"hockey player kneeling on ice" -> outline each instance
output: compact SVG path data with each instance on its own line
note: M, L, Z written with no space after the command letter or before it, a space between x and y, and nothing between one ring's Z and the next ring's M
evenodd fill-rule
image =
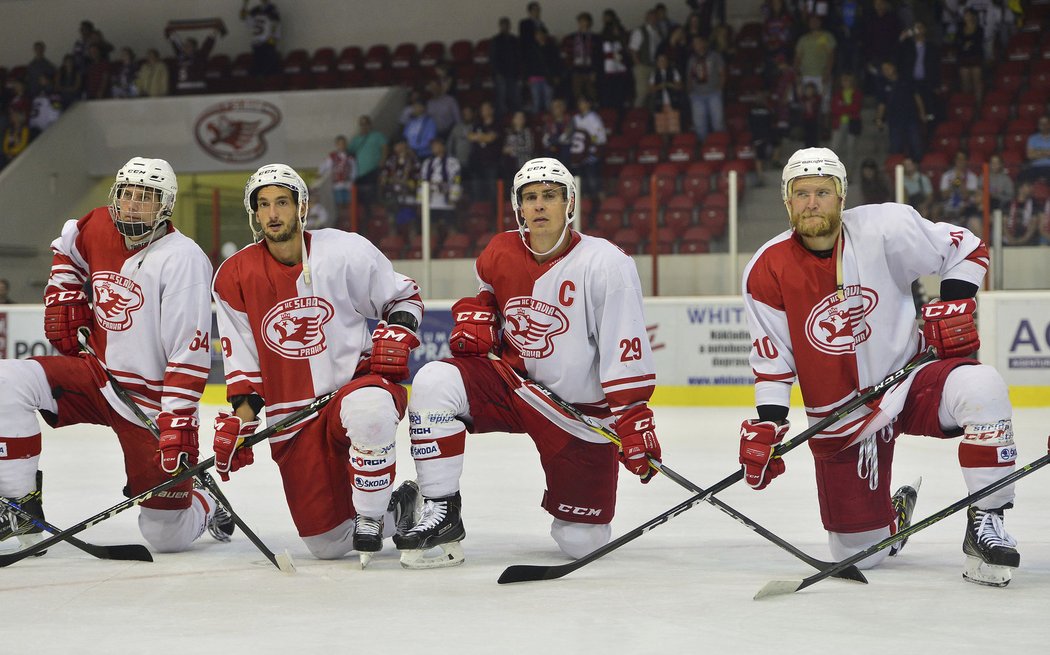
M37 468L42 449L41 432L35 415L38 411L52 428L83 423L109 425L115 432L123 452L127 483L113 481L113 487L134 496L166 481L173 472L198 461L198 406L210 366L207 334L211 323L209 288L213 268L199 246L174 228L170 221L178 190L176 175L165 160L134 157L119 170L109 196L109 206L96 208L80 219L67 221L52 247L54 257L44 299L44 333L59 355L0 361L0 493L42 518L41 475ZM139 530L155 552L183 551L207 529L219 540L228 540L234 525L205 489L193 489L189 481L141 503ZM42 539L41 529L20 521L12 512L0 514L0 540L16 535L25 546ZM160 444L112 390L101 367L106 367L160 430ZM81 332L98 357L79 355Z
M618 448L554 407L521 377L542 383L586 413L614 427L622 441L620 457L631 472L649 480L648 456L661 457L652 414L647 405L656 377L643 313L640 283L633 260L610 242L570 230L578 200L573 176L557 159L543 158L528 161L514 176L511 201L520 230L497 235L478 257L475 267L481 290L477 296L460 300L451 308L455 323L450 335L451 358L426 364L415 376L409 405L411 448L424 503L420 519L405 533L393 537L407 569L457 565L465 559L459 542L465 538L460 484L466 433L508 432L529 434L535 444L547 480L540 504L553 517L551 535L563 552L575 559L609 542L615 506Z
M269 420L279 419L310 404L315 398L337 390L337 394L316 416L270 438L271 453L278 466L292 520L311 553L321 559L338 558L356 549L364 566L398 525L411 525L418 495L414 481L405 483L395 491L395 431L406 410L406 389L397 383L409 377L408 353L420 343L414 333L424 311L416 282L394 271L390 261L362 236L333 229L305 230L309 190L299 174L284 164L263 165L247 182L243 201L256 242L227 259L217 271L213 289L231 412L221 413L215 424L216 468L222 478L254 460L251 449L236 446L257 429L259 412L265 407ZM367 319L381 320L370 336Z
M757 419L743 421L739 456L749 485L760 490L785 470L784 461L770 454L788 431L787 418L792 383L798 381L810 420L815 422L932 346L939 357L873 402L808 441L816 461L817 490L821 515L833 556L839 561L860 552L910 524L919 485L905 485L891 496L891 464L897 436L901 433L946 438L962 436L958 451L963 478L970 494L1012 473L1017 456L1006 384L995 369L969 358L980 346L974 320L975 296L989 265L986 245L968 230L948 223L932 223L904 204L865 205L843 211L847 188L846 169L832 150L811 147L794 153L783 170L782 193L792 228L764 244L745 269L743 289L753 344L750 360L756 376ZM986 585L1005 586L1019 563L1016 543L1004 529L1003 512L1013 506L1014 488L1011 484L981 500L966 513L964 579ZM923 328L916 330L911 284L922 275L941 276L940 299L922 307ZM890 552L883 550L857 564L867 568L900 551L903 540Z

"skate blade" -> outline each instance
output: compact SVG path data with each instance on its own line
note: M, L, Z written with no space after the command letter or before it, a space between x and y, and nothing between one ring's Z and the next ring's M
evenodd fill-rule
M1006 587L1012 579L1011 567L988 564L977 557L967 556L962 577L967 581L986 586L999 587Z
M363 571L366 568L373 558L375 553L373 552L363 552L359 551L359 555L360 567Z
M465 558L460 542L456 541L443 544L428 550L401 550L401 567L409 569L421 569L444 568L464 564ZM440 555L427 556L427 553L438 549L442 550Z

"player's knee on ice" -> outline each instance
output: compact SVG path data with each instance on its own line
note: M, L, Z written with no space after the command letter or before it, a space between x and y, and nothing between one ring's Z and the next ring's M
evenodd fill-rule
M302 538L308 549L315 558L323 560L336 559L342 557L352 550L352 536L354 525L354 519L349 519L333 529L321 534Z
M888 527L856 533L846 533L828 532L829 544L832 560L837 562L848 558L889 537L891 531ZM882 563L890 553L890 549L885 548L856 563L856 567L860 569L870 569Z
M143 507L141 509L138 521L141 533L154 551L160 553L169 553L185 551L204 532L207 519L207 511L199 501L194 499L188 508L181 510L161 510Z
M340 418L354 449L360 453L367 455L378 456L389 454L393 458L395 437L399 419L391 393L379 387L365 387L353 391L343 398L340 407Z
M596 524L574 523L555 518L552 522L551 529L551 535L564 553L573 559L577 559L608 543L611 537L611 524Z

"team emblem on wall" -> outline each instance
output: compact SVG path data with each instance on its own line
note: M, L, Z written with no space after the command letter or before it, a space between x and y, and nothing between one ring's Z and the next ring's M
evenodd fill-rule
M334 316L334 307L327 301L320 297L291 298L279 304L269 311L262 321L262 333L264 341L271 350L287 358L294 359L304 359L326 350L326 344L323 326Z
M268 151L265 135L279 124L282 117L279 109L271 103L259 100L237 100L218 103L205 109L197 119L194 130L196 141L205 152L214 158L227 163L248 162L260 157Z
M864 317L872 311L878 302L878 296L874 290L855 285L845 287L845 300L840 300L837 293L831 293L819 302L810 313L806 322L807 335L811 344L821 352L832 355L840 355L854 352L857 345L869 339L871 330ZM855 299L859 295L860 303Z
M105 329L111 331L123 331L129 329L133 322L133 312L143 305L143 294L139 285L132 280L114 272L100 272L92 275L92 287L94 311L97 322Z
M517 297L509 300L504 308L505 324L505 335L524 358L540 359L551 355L554 349L553 338L567 331L569 327L569 320L560 308L530 297Z

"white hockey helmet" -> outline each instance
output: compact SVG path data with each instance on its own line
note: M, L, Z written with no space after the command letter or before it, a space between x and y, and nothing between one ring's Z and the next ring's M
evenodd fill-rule
M108 195L110 215L118 232L127 237L138 239L152 232L158 224L171 218L178 191L177 178L170 164L163 159L132 157L118 172ZM121 200L133 200L146 208L135 211L139 220L122 220L121 209ZM127 187L136 187L144 191L133 197L124 192L134 193ZM155 193L145 192L148 188Z
M558 248L568 231L569 226L574 220L577 214L577 195L575 179L564 165L557 159L544 157L528 160L513 177L511 202L520 235L523 243L528 250L538 256L544 256ZM521 196L523 187L538 182L546 182L560 185L565 189L566 207L565 223L563 227L561 237L548 251L543 253L533 250L525 236L528 230L521 209Z
M841 202L844 204L847 191L847 173L845 167L834 152L828 148L812 147L797 150L789 159L782 172L782 198L786 204L789 200L792 182L797 178L812 176L831 176L835 180Z
M262 166L253 174L249 178L245 186L244 199L244 206L251 220L257 210L257 194L259 189L268 186L282 186L292 191L294 199L298 207L298 215L301 219L306 217L309 203L309 193L308 186L295 170L285 164L275 163Z

